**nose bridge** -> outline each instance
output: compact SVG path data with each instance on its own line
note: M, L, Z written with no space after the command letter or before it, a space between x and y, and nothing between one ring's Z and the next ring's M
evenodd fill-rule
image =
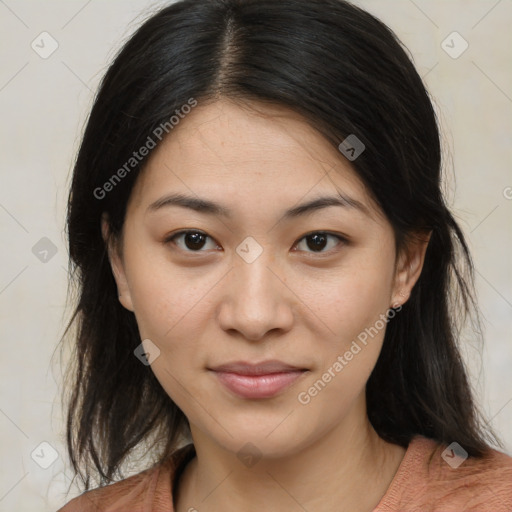
M273 295L276 277L275 275L276 269L273 273L270 269L274 260L270 257L270 249L267 249L252 262L248 262L243 259L235 264L234 274L234 278L240 281L242 296L248 296L259 301L260 297L267 304L273 301Z
M257 339L265 335L267 331L277 328L287 329L293 317L287 305L285 287L278 276L279 272L275 264L271 249L262 247L260 253L255 257L254 247L249 240L248 246L241 245L243 249L250 249L240 256L235 254L234 266L231 272L230 281L224 303L221 308L220 321L224 329L235 329L241 332L248 339Z
M269 267L276 264L272 254L272 249L267 246L258 250L256 247L251 247L251 241L246 246L239 247L237 251L239 255L241 251L249 245L248 257L243 253L235 264L233 279L237 281L236 285L237 295L237 302L244 307L261 309L263 308L272 308L279 292L276 285L277 278Z
M264 246L251 236L247 236L236 248L236 255L234 255L234 278L241 281L242 286L247 287L247 291L256 295L269 293L272 286L271 281L275 280L276 276L270 271L269 267L275 266L275 260L272 248L268 243Z

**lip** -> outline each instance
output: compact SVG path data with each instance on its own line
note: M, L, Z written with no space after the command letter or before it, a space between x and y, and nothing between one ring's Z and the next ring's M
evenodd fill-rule
M242 398L255 399L269 398L281 393L306 373L309 373L308 369L290 365L276 360L272 360L254 364L246 362L236 362L225 364L209 369L225 387L233 393Z

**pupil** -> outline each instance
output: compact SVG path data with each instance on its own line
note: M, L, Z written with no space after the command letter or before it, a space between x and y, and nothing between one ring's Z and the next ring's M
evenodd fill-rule
M190 249L200 249L204 243L204 235L203 235L199 233L187 233L185 236L185 240L186 246Z
M322 234L320 234L310 235L309 240L315 240L315 243L313 244L308 243L308 247L313 250L319 249L320 250L324 248L326 244L326 235Z

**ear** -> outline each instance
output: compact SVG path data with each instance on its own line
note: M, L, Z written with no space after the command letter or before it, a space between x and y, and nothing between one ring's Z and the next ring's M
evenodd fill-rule
M418 280L422 270L424 262L426 250L431 236L431 232L426 233L417 233L410 237L398 255L395 274L395 279L391 303L391 307L396 308L400 306L406 302L410 296L412 289Z
M117 285L119 301L125 308L133 312L134 311L132 299L125 272L123 260L118 243L110 235L110 230L108 216L105 212L101 220L101 226L102 236L106 246L111 267Z

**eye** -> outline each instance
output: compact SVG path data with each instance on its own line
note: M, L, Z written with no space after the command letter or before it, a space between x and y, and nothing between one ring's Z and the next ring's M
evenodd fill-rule
M323 252L323 253L327 252L338 245L342 242L347 243L347 241L343 236L337 235L325 232L318 231L310 233L301 238L297 246L298 247L303 243L303 248L298 250L304 250L304 242L306 247L310 249L315 253ZM338 240L337 244L336 242L329 244L329 240ZM329 248L324 251L325 246Z
M187 252L205 252L200 250L204 248L206 240L209 239L213 241L213 239L204 233L200 231L194 230L185 230L177 233L165 239L165 243L171 242L178 246L181 249ZM213 243L213 249L219 248L217 244ZM178 244L177 240L180 240L181 238L182 242Z
M219 248L212 238L205 233L197 230L183 230L165 239L165 243L172 242L185 252L204 252L208 249L206 241L209 239L212 245L209 249L215 249ZM305 250L310 249L310 252L317 253L326 253L341 243L347 243L347 239L342 236L320 231L316 231L308 234L302 237L296 245L297 249L292 250Z

